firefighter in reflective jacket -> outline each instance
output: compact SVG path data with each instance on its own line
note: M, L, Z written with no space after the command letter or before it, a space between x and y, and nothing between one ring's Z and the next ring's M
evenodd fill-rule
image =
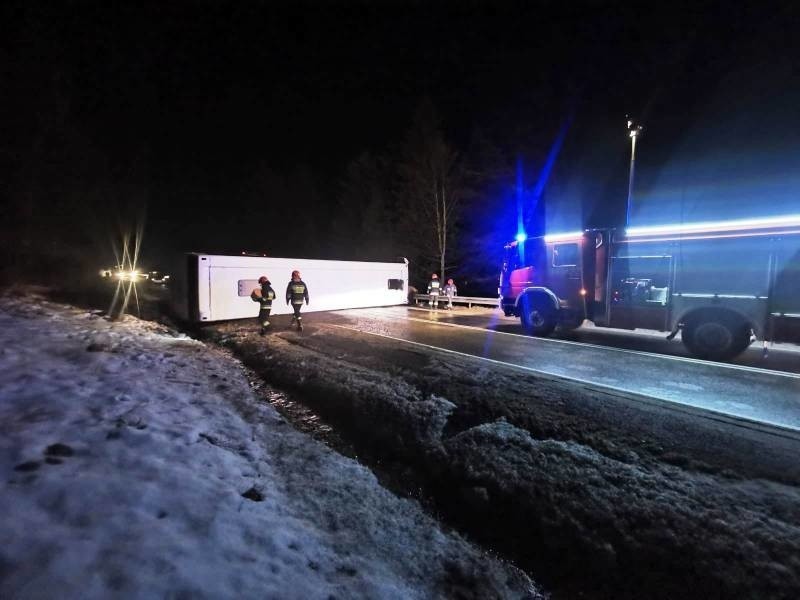
M300 313L304 300L307 305L309 302L308 286L301 279L299 271L296 270L292 272L292 278L287 287L286 294L286 299L287 305L291 302L294 312L292 319L292 324L296 323L298 331L302 331L302 318Z
M272 302L276 295L274 290L271 286L270 282L266 276L261 276L258 281L260 288L255 288L251 294L251 299L255 302L259 303L258 321L261 326L260 334L264 335L270 325L269 318L272 306Z
M431 280L428 285L427 292L429 296L429 305L436 309L438 308L438 301L441 290L441 284L436 273L431 275Z

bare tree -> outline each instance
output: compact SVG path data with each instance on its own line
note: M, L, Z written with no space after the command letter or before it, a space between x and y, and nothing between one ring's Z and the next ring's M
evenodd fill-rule
M447 253L458 217L459 205L466 192L466 171L458 153L445 139L433 106L429 101L424 101L416 112L413 125L403 149L403 155L399 168L400 182L400 204L406 209L405 220L417 234L422 233L422 251L427 259L438 263L440 275L444 280L447 263Z

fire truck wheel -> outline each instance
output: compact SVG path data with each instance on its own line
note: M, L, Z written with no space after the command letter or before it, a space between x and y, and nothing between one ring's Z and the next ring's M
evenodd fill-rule
M683 342L692 354L698 358L714 360L725 360L735 357L746 349L750 343L750 332L746 323L731 319L719 318L713 318L704 320L690 321L685 325L682 334Z
M533 302L524 308L521 314L521 318L522 324L526 331L535 336L548 336L555 329L557 322L555 313L551 308L539 303Z

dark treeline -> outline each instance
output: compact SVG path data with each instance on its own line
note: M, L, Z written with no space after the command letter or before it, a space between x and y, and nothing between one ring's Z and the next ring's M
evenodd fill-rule
M121 158L99 146L75 124L72 101L54 81L48 118L37 124L28 154L5 157L12 166L1 223L4 276L48 280L80 272L89 274L118 262L124 240L141 236L140 266L155 269L168 269L176 254L187 251L264 253L270 255L356 260L394 260L406 256L411 262L413 280L420 285L435 270L458 278L463 287L491 294L503 245L516 232L519 193L514 154L506 153L475 129L462 150L446 138L438 112L428 99L423 99L410 117L407 131L378 151L362 151L347 162L340 173L330 173L302 164L280 168L258 157L238 167L236 175L202 167L185 158L171 164L156 157L159 151L144 142Z
M58 278L74 271L90 273L115 263L124 237L142 234L141 265L149 268L166 269L177 251L256 252L287 256L392 260L403 255L411 260L414 276L423 279L442 268L465 279L492 279L503 242L516 231L517 183L513 171L520 152L530 150L529 164L535 164L553 131L535 128L533 120L491 108L495 93L473 96L475 109L465 110L465 89L479 83L491 87L493 66L509 51L499 48L483 57L487 42L466 26L466 38L475 38L475 49L459 39L447 54L423 45L406 53L406 40L420 36L420 27L432 39L448 15L419 20L398 7L379 12L362 5L360 15L332 4L337 21L277 12L267 5L175 3L106 9L99 2L62 6L12 1L4 5L4 88L10 91L0 98L5 134L0 141L3 174L1 235L2 271L6 277ZM552 84L538 93L538 106L560 103ZM364 49L377 46L386 56L376 62Z
M789 9L768 13L757 7L728 7L725 21L712 8L623 10L593 5L557 6L508 2L500 7L468 2L431 8L425 3L315 2L290 9L263 2L176 2L112 6L97 2L54 4L18 0L4 3L0 13L3 134L0 138L0 251L4 276L44 279L111 266L124 236L142 231L141 266L166 270L177 252L198 251L369 260L411 259L413 284L421 285L434 270L455 277L463 291L492 294L503 244L523 228L529 233L619 224L625 207L629 145L623 125L626 112L646 120L640 164L642 195L667 206L658 190L661 164L680 174L690 171L674 161L695 130L703 133L691 147L696 172L704 168L702 152L712 136L703 109L705 97L737 98L736 92L720 95L718 85L741 63L763 74L776 56L791 55L797 18ZM787 76L781 76L769 99L784 99ZM782 121L798 111L788 100L780 113ZM678 189L697 208L709 201ZM747 111L764 99L753 91ZM727 122L749 118L732 110Z

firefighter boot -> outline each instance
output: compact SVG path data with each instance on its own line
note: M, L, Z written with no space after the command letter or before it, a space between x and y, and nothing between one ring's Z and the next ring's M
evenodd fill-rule
M298 317L297 320L297 327L298 331L302 331L303 329L302 321L302 317Z

